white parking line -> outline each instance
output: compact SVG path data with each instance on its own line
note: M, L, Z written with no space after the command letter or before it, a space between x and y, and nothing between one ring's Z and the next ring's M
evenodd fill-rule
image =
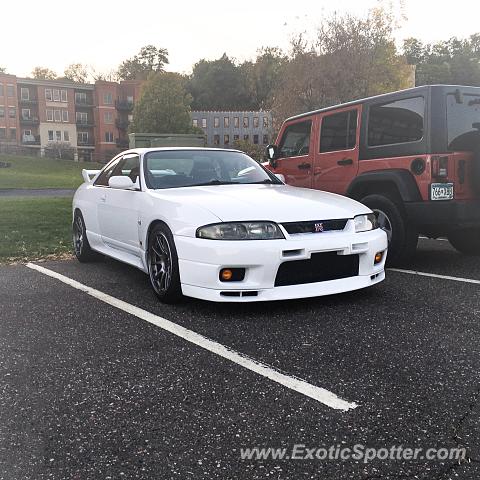
M388 268L389 271L391 271L409 274L421 276L430 277L446 280L475 284L480 284L480 280L471 279L467 278L443 275L425 272L416 271L412 270L408 270L393 268Z
M346 411L356 408L357 404L343 400L333 393L323 388L310 384L303 380L296 377L284 374L268 365L257 361L203 336L168 320L95 289L85 285L56 272L32 263L28 263L27 267L60 281L114 307L148 322L206 350L267 378L283 386L313 399L331 408Z

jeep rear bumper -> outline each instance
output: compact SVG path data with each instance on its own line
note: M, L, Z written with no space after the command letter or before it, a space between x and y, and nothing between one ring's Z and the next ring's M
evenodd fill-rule
M475 227L480 227L480 201L457 201L441 201L413 202L405 203L405 210L410 221L417 226L420 232L436 236L447 233L452 230Z

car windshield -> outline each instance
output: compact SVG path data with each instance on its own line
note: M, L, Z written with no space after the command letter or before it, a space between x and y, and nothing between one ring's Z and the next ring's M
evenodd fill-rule
M205 185L248 184L257 184L262 183L281 184L282 182L252 159L243 153L234 151L212 150L166 150L164 151L154 151L146 154L144 162L144 169L146 184L150 189L160 189L186 187Z

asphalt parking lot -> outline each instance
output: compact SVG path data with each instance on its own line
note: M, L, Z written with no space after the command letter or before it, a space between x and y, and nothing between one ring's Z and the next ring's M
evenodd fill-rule
M143 273L110 259L85 266L73 261L44 262L39 265L107 295L132 307L130 313L82 290L24 265L0 266L0 479L267 479L480 479L480 258L467 258L456 253L445 241L422 240L415 260L404 268L439 276L424 276L389 270L386 281L371 289L329 297L295 301L241 305L215 304L188 299L178 307L158 304ZM312 448L362 445L374 448L405 446L424 449L466 447L467 460L374 460L368 463L357 460L282 459L241 460L241 449L255 447L290 448L299 444ZM331 392L356 408L339 410L162 328L164 319L179 325L288 377ZM160 318L158 325L144 319Z

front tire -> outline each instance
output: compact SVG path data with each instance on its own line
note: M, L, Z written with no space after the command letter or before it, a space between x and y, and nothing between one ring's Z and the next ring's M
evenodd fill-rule
M148 249L147 253L148 271L151 285L156 295L163 303L170 304L178 303L182 298L182 292L181 287L177 253L172 233L168 227L164 224L157 224L151 230L148 241Z
M451 244L455 249L464 254L472 256L476 256L480 255L480 229L465 229L452 232L448 235L448 239Z
M75 255L79 262L84 263L93 262L99 258L99 254L92 250L88 241L86 232L86 228L83 216L80 211L76 211L74 217L72 228L73 242L74 251Z
M388 245L387 266L400 265L412 257L415 253L418 241L418 233L408 222L400 207L392 200L386 196L376 194L372 194L363 198L361 202L370 208L376 214L380 227L387 233L388 241Z

